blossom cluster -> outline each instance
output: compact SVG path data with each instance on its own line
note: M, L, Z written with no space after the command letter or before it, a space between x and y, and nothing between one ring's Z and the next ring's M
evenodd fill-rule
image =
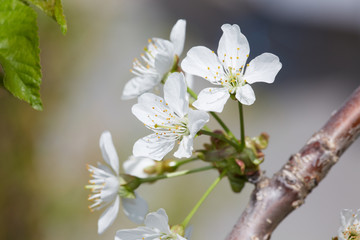
M282 66L278 57L270 53L264 53L247 63L250 52L249 44L246 38L241 32L238 25L224 24L221 28L223 32L219 42L217 53L203 46L197 46L190 49L184 59L180 62L180 57L184 48L186 21L179 19L170 32L170 40L155 38L149 39L140 60L134 59L132 72L135 76L126 83L121 98L125 100L137 98L137 102L132 108L132 112L152 133L136 141L133 147L133 156L123 163L124 175L119 172L119 160L109 132L104 132L100 139L100 147L106 165L99 163L97 167L87 166L92 178L86 187L92 191L90 209L95 210L107 207L100 217L98 223L98 234L103 233L114 221L119 211L120 203L124 212L133 222L146 226L125 230L119 230L116 234L115 240L158 239L174 239L181 240L189 238L189 234L185 234L184 226L170 228L168 224L168 216L163 208L149 214L147 203L134 190L142 183L140 179L146 179L153 173L145 170L152 168L177 146L176 151L172 154L176 158L190 158L193 154L193 147L194 141L202 129L206 129L210 118L208 112L221 112L230 97L242 104L249 105L254 104L255 96L251 84L258 82L272 83ZM200 77L216 86L203 89L197 97L187 95L192 91L186 80L192 75ZM152 92L163 84L163 97Z

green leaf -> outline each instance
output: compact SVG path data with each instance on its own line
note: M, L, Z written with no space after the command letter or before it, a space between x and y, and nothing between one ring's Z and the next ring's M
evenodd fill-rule
M60 26L62 33L65 35L67 31L67 25L64 13L63 14L63 9L61 0L25 0L25 1L34 5L40 9L55 20Z
M37 110L42 110L42 105L39 92L41 80L41 71L39 53L39 40L37 34L37 24L36 20L37 16L34 10L27 6L22 2L18 0L0 0L0 63L4 72L3 83L6 89L10 91L15 96L30 103L33 108Z

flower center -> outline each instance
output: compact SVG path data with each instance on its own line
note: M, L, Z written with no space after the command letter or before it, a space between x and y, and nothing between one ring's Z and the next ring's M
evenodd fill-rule
M190 134L189 130L187 126L188 122L188 116L180 117L168 107L168 103L164 104L162 99L155 99L155 104L151 109L152 114L147 115L153 124L145 124L146 127L155 132L157 138L166 141L177 141L175 140L181 141L183 137Z
M360 227L359 223L354 223L354 224L348 227L343 233L344 238L347 240L360 240Z
M226 87L231 94L235 93L236 89L240 86L242 86L246 84L246 80L243 77L243 67L238 69L235 69L231 67L226 68L228 69L224 69L225 73L224 80L221 80L220 82L223 87Z

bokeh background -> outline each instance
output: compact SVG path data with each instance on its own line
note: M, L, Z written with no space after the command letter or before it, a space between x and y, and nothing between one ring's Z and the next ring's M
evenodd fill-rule
M187 19L187 37L183 57L192 46L201 45L216 49L221 33L220 27L224 23L238 24L248 39L251 47L250 59L264 52L270 52L278 55L284 66L272 85L258 83L253 86L258 99L253 106L245 108L246 135L254 136L265 130L271 136L263 168L270 176L281 167L290 155L298 151L310 137L342 103L360 83L360 0L302 0L241 0L181 0L109 0L101 1L78 0L63 2L69 29L67 36L62 36L57 24L39 12L39 29L43 80L41 91L44 107L44 112L35 112L29 105L14 98L4 90L0 90L0 239L8 240L113 239L116 229L136 227L121 212L112 227L101 236L97 236L97 222L100 212L89 213L87 198L89 192L83 188L89 178L84 164L102 161L98 140L103 130L110 130L121 161L126 160L131 153L133 143L139 138L149 133L131 113L130 108L137 100L120 101L123 86L132 76L129 70L134 57L139 57L149 37L167 38L174 23L180 18ZM344 208L360 208L359 174L360 164L360 148L357 140L310 196L302 207L292 213L274 232L272 239L330 239L338 233L340 211ZM225 179L215 190L205 202L191 222L194 227L192 240L216 240L225 238L247 203L252 186L248 185L241 194L233 194ZM148 200L152 212L161 207L165 208L172 224L181 222L216 176L215 172L196 173L188 178L177 178L139 187L140 194ZM235 103L230 101L221 115L239 137L237 107ZM206 86L205 80L195 79L196 92ZM220 128L213 120L209 125L214 128ZM200 137L200 141L206 141L207 137Z

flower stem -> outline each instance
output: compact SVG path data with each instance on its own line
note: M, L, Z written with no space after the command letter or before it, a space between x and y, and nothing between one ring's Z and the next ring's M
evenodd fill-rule
M179 161L176 162L176 167L178 167L187 163L191 162L195 160L196 160L200 159L198 157L195 157L191 158Z
M221 126L224 130L230 137L236 141L237 141L236 137L234 135L226 125L221 119L215 112L210 112L210 113L216 120ZM191 96L196 100L197 99L197 95L193 90L188 87L187 90L187 91L190 95ZM208 130L207 128L206 130Z
M245 147L245 138L244 121L243 108L241 103L239 101L238 104L240 120L241 138L240 153Z
M185 219L182 223L182 225L185 229L186 227L193 216L204 201L211 192L225 175L226 174L226 170L221 173L221 174L211 185L207 190L205 193L197 203Z
M171 173L167 173L165 174L152 177L145 178L141 178L139 179L140 183L153 182L157 180L169 178L180 176L182 176L198 172L209 170L215 168L212 166L205 166L207 167L198 168L196 169L179 171Z
M210 113L217 121L229 136L236 141L237 141L236 137L234 135L226 125L215 112L210 112Z
M198 133L198 134L202 134L206 135L211 136L218 139L226 142L234 147L235 149L240 150L240 146L236 143L229 139L228 139L223 135L208 131L204 130L200 130Z

